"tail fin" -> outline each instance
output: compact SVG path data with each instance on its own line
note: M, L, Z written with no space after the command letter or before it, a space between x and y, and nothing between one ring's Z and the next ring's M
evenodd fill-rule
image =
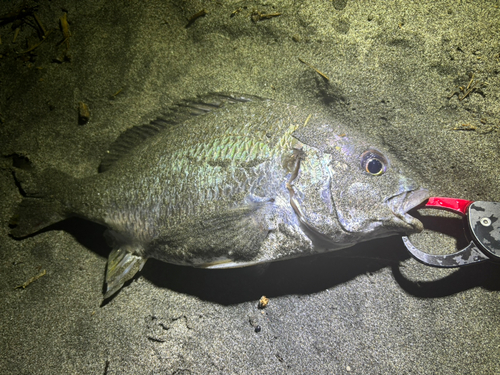
M12 228L10 234L16 238L28 236L50 225L65 219L70 216L66 210L66 206L63 202L64 192L71 185L74 178L54 169L47 169L40 173L35 170L26 170L16 169L14 175L21 192L25 197L18 207L9 224Z

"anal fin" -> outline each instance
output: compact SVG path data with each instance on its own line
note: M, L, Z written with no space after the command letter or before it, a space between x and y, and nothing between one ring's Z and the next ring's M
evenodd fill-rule
M106 291L104 295L105 300L117 292L124 284L126 282L134 277L136 273L142 269L147 259L142 258L141 256L135 255L131 252L132 249L128 246L121 246L123 247L113 249L108 258L106 277Z

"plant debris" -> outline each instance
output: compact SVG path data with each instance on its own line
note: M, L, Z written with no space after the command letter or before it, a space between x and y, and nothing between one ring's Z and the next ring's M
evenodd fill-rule
M280 16L283 13L268 13L266 14L261 12L257 10L254 10L251 15L251 18L254 23L267 19L269 19Z
M472 93L478 91L481 87L486 85L486 83L480 82L474 79L474 77L475 73L473 73L467 86L457 86L458 90L453 91L448 97L448 99L450 99L455 95L459 96L458 97L459 101L461 101L471 94Z
M479 134L486 134L499 131L500 129L500 124L494 125L486 125L485 126L486 122L481 121L481 125L477 126L470 123L466 123L458 124L450 130L459 131L475 131Z
M196 13L189 18L188 21L187 25L184 27L186 28L190 27L197 19L204 16L208 14L208 12L204 9L202 9L202 10Z
M78 115L78 121L80 125L84 125L87 124L90 118L90 111L88 105L83 102L80 102L79 104Z
M329 77L327 76L323 73L310 64L299 57L299 61L305 64L315 71L326 80L329 81Z
M22 288L24 289L29 285L41 277L45 275L46 275L46 270L43 270L41 273L31 278L23 284L15 287L14 289Z

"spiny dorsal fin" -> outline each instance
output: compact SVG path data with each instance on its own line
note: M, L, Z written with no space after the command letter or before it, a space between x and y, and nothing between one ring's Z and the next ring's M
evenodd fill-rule
M206 114L218 109L227 104L233 104L259 100L264 100L256 96L231 93L211 93L192 99L183 100L169 107L163 112L161 116L145 125L135 126L127 130L118 137L110 146L99 167L99 172L104 172L112 167L115 162L124 156L128 154L136 147L147 139L155 136L168 127L180 124L193 117Z

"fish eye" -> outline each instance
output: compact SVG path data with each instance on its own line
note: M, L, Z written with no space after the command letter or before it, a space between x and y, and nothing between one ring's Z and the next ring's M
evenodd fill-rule
M384 155L378 151L373 149L369 149L362 154L360 158L361 160L361 168L367 173L371 175L377 176L381 175L386 172L388 166L388 162Z

